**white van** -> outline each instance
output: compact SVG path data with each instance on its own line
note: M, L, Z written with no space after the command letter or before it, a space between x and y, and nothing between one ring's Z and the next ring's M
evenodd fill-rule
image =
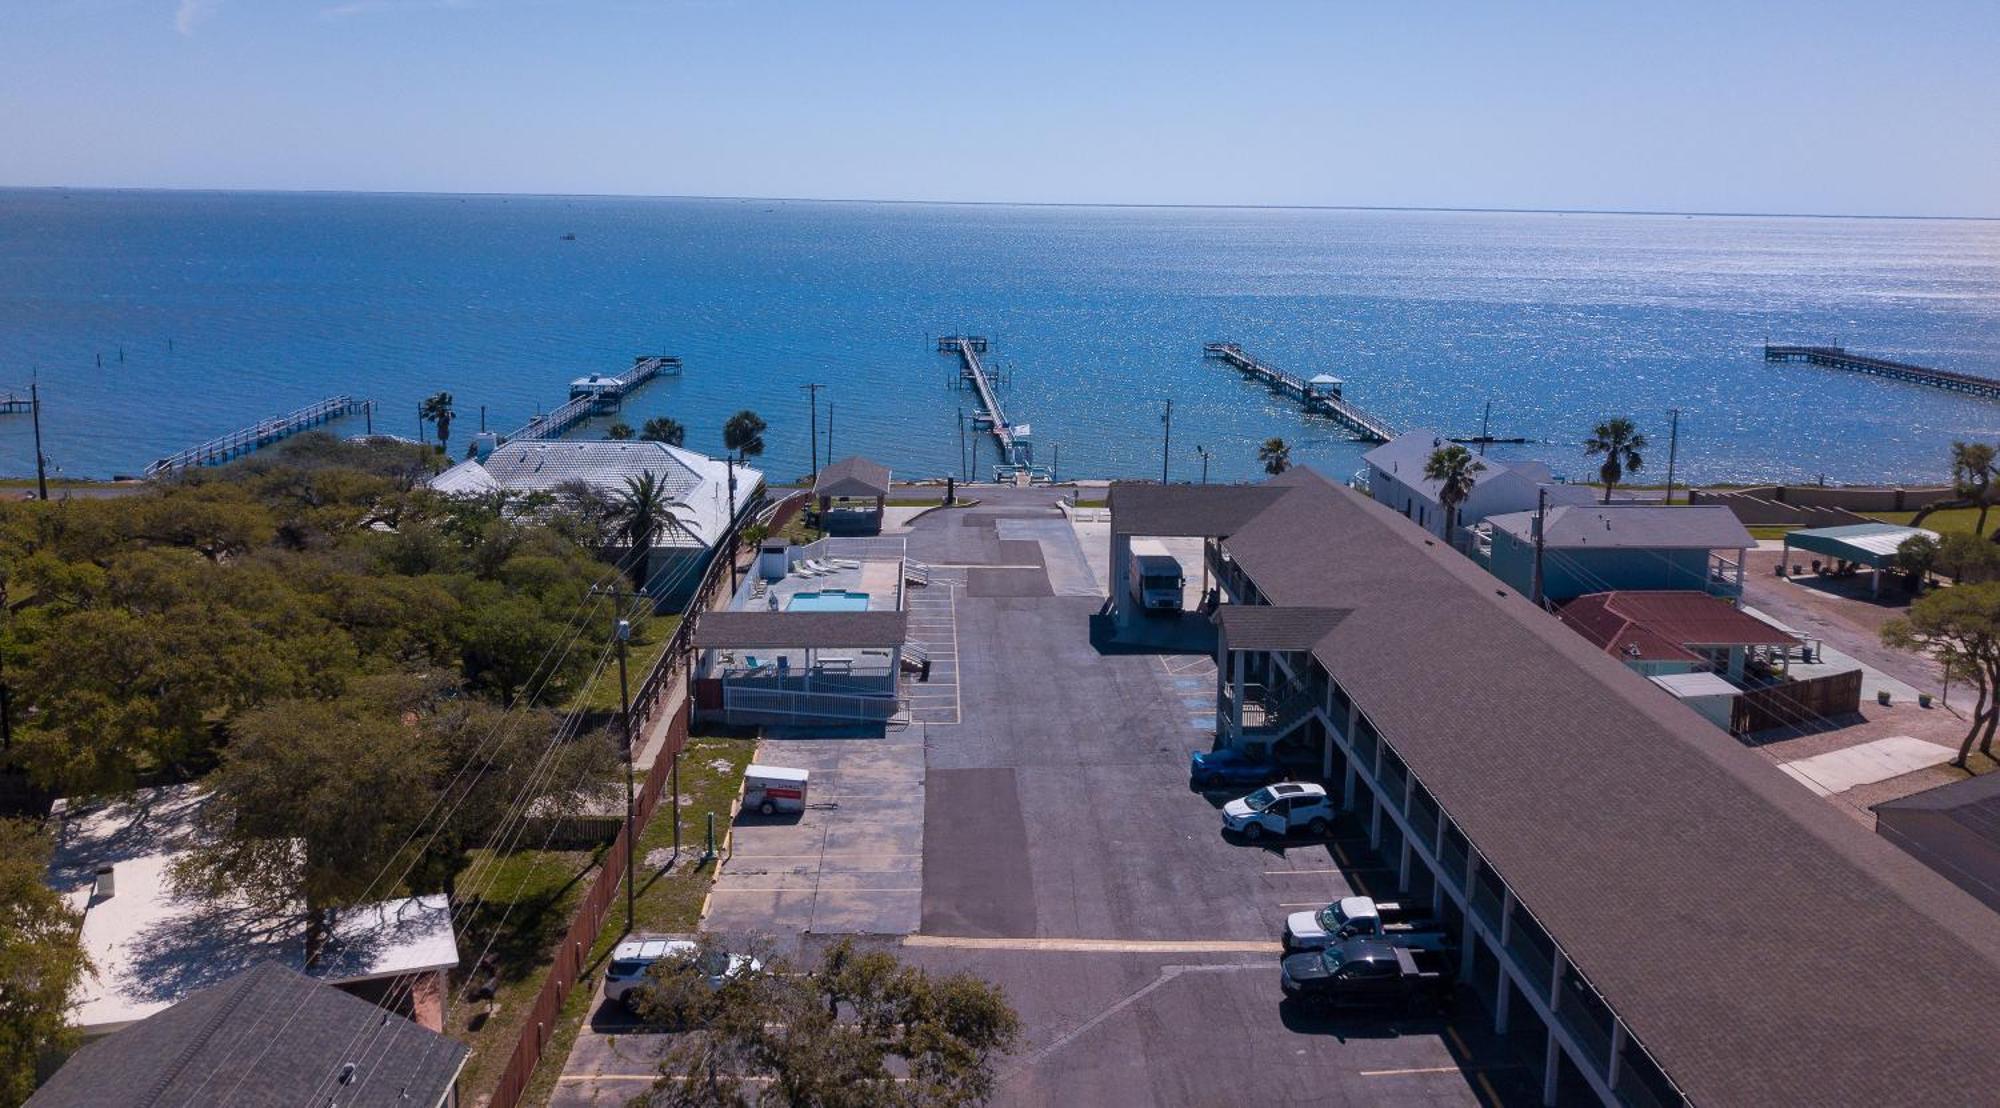
M1145 612L1176 612L1182 610L1185 579L1180 562L1168 552L1164 544L1154 539L1136 539L1131 542L1133 598Z
M809 788L809 770L756 764L752 763L746 770L743 808L769 816L779 813L799 813L803 811Z

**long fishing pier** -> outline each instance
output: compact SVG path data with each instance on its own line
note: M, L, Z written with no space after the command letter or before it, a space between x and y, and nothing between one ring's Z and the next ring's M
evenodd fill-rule
M1279 369L1249 354L1236 344L1227 342L1211 342L1204 345L1204 357L1228 364L1245 375L1259 380L1275 391L1291 397L1309 412L1323 415L1348 428L1359 440L1385 443L1397 433L1390 425L1343 398L1340 380L1329 377L1319 377L1309 381Z
M272 417L153 462L144 470L144 477L151 478L172 474L187 468L224 463L308 429L357 412L372 412L373 401L343 394L324 399L280 416Z
M615 376L593 374L571 381L569 401L550 412L537 415L507 437L507 441L528 441L554 439L592 416L618 410L626 396L661 374L678 375L682 367L681 358L674 356L638 356L630 370Z
M957 354L961 361L961 379L969 383L977 393L982 407L975 414L975 426L984 424L997 443L1006 466L1026 466L1032 464L1032 448L1029 440L1030 430L1027 424L1017 425L1009 422L996 394L992 372L982 362L980 356L988 351L988 340L980 336L949 336L938 339L937 352Z
M1832 346L1780 345L1766 343L1763 350L1767 362L1805 362L1812 365L1862 373L2000 400L2000 379L1936 369L1885 359L1849 353L1845 348Z

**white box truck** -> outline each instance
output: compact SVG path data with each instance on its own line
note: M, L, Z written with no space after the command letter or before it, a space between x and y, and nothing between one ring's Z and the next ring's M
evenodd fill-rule
M747 767L742 805L745 810L753 810L767 816L783 813L794 814L803 812L809 788L809 770L765 765L753 763Z
M1181 563L1156 539L1136 539L1131 542L1133 597L1143 611L1174 612L1182 610L1185 579Z

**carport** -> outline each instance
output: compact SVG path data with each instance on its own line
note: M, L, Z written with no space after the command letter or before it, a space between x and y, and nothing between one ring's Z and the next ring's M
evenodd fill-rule
M699 656L695 706L700 713L719 713L728 724L845 724L886 722L898 712L902 647L907 635L907 614L901 611L723 611L702 616L693 637Z
M1872 573L1871 592L1879 595L1882 570L1893 567L1898 552L1908 539L1921 535L1935 542L1940 538L1936 532L1920 528L1877 522L1791 531L1785 535L1781 570L1790 565L1791 552L1794 547L1855 565L1868 567Z
M1207 595L1210 576L1218 580L1233 572L1216 543L1256 516L1285 491L1282 477L1262 485L1166 485L1151 483L1123 482L1111 484L1107 498L1111 519L1109 561L1110 579L1109 604L1117 625L1124 626L1133 614L1134 577L1131 544L1133 537L1202 538L1205 542L1203 595Z

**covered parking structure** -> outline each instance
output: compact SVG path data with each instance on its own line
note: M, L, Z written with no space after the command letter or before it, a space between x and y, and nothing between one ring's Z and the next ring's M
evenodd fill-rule
M729 724L839 725L887 722L899 712L903 644L908 636L905 611L723 611L702 615L696 629L696 712Z
M1176 486L1137 482L1112 484L1107 499L1111 519L1109 559L1110 580L1109 603L1117 624L1125 625L1139 609L1134 596L1136 584L1131 544L1135 537L1200 538L1204 540L1204 576L1220 579L1226 568L1220 560L1218 543L1273 503L1278 491L1268 486L1220 485Z
M1930 530L1881 522L1872 522L1792 531L1785 534L1781 572L1790 565L1793 547L1831 558L1843 563L1868 568L1872 574L1871 593L1879 594L1883 569L1893 568L1898 553L1905 542L1921 534L1936 542L1940 535Z
M859 456L853 456L831 463L819 471L812 490L813 502L820 516L822 528L833 534L878 534L881 529L887 498L891 485L891 472L888 467ZM860 506L845 506L842 502L858 502Z
M1324 736L1322 775L1377 853L1392 862L1399 899L1425 902L1460 937L1458 974L1534 1076L1546 1102L1761 1104L1985 1103L2000 1084L2000 1058L1959 1049L1959 1027L1990 1023L2000 991L2000 916L1779 773L1776 768L1408 520L1306 469L1270 481L1271 498L1218 544L1229 603L1292 612L1246 620L1221 608L1224 635L1294 675Z

